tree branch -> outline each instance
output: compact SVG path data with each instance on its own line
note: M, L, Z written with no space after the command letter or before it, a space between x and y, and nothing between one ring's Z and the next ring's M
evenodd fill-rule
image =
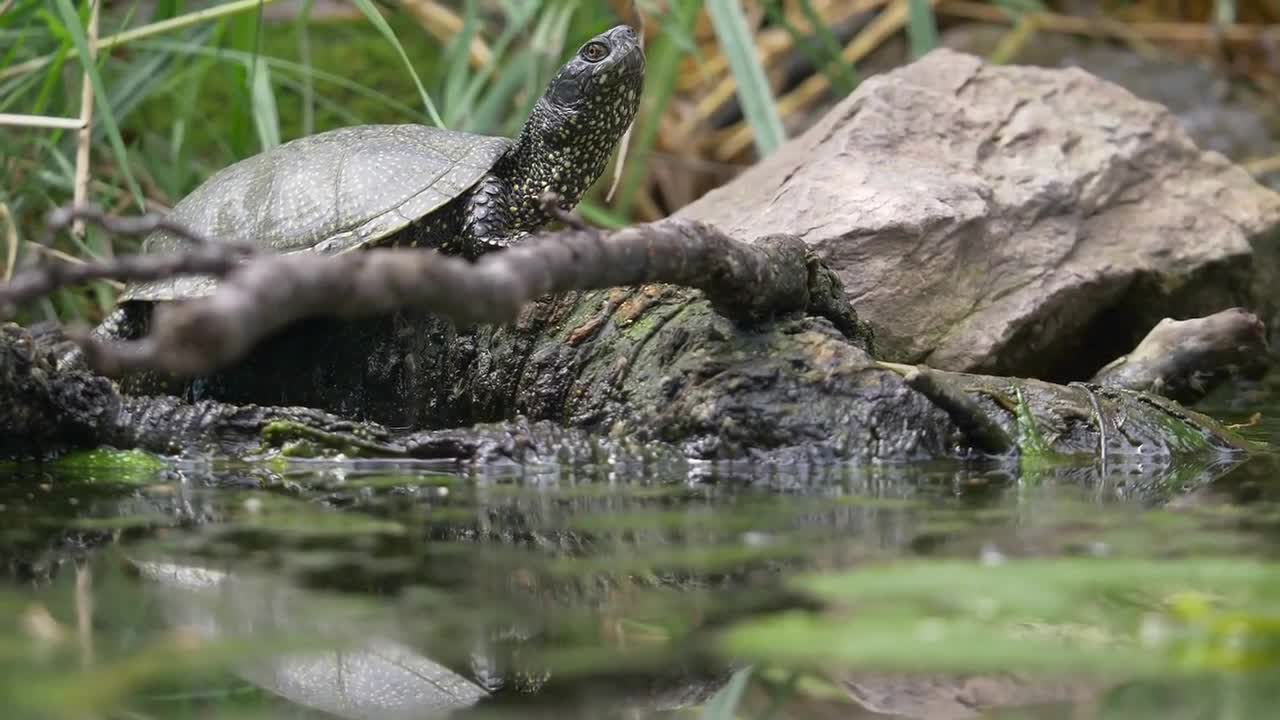
M69 330L94 369L110 376L145 369L190 376L214 370L238 360L263 338L297 321L314 316L359 317L386 313L404 306L436 313L458 324L514 322L524 304L548 294L659 282L702 289L720 313L746 323L785 313L810 310L831 316L839 328L848 327L847 306L833 305L821 291L810 297L811 259L803 242L793 236L773 236L752 244L736 241L709 225L672 218L611 233L585 227L537 236L473 262L428 250L385 248L329 256L309 253L261 254L244 263L231 248L151 215L130 221L110 220L91 210L58 213L50 222L64 222L74 215L118 231L136 233L162 227L199 243L196 251L168 256L137 256L71 268L54 266L28 271L0 290L0 305L30 299L58 287L89 278L151 279L181 274L213 274L222 279L212 295L179 303L160 303L156 308L149 337L121 342L96 340L83 330Z
M94 280L110 279L130 281L155 280L185 274L204 274L223 276L237 266L244 255L252 254L252 249L242 245L214 241L159 214L148 214L131 218L112 218L94 206L57 209L50 213L46 222L48 236L71 225L77 220L83 220L120 235L140 236L159 229L166 230L192 243L195 247L190 252L168 255L140 255L122 256L82 263L54 262L42 254L37 264L14 276L10 282L0 285L0 319L12 316L14 305L46 295L62 288Z

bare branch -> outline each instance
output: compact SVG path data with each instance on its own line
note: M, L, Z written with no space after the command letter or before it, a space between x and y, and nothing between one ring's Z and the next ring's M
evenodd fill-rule
M89 366L109 376L143 368L189 376L210 371L238 360L263 338L301 319L314 316L355 317L382 314L407 305L432 312L459 324L512 322L526 303L547 294L658 282L702 289L721 313L738 320L751 320L810 308L808 253L802 241L790 236L769 237L754 245L736 241L708 225L683 220L669 219L612 233L591 229L545 234L472 262L423 249L385 248L335 255L304 253L258 256L245 264L214 250L170 256L140 256L79 268L77 277L150 277L193 272L222 277L213 295L178 303L161 303L155 308L150 335L138 341L98 341L85 332L68 332L83 347ZM69 268L51 278L25 274L0 292L0 299L32 297L57 284L67 284Z
M223 276L239 264L238 258L221 249L204 249L188 253L169 255L138 255L122 256L100 262L71 263L61 262L44 262L17 275L10 283L0 286L0 317L12 316L12 306L21 302L46 295L60 289L90 281L112 279L134 281L156 280L187 274Z
M196 247L190 252L171 255L141 255L123 256L92 262L55 262L43 256L36 265L17 274L10 282L0 285L0 317L12 316L12 306L52 293L59 289L94 280L110 279L132 281L155 280L187 274L205 274L221 276L231 271L251 249L241 245L216 242L162 215L150 214L128 218L112 218L93 205L81 207L63 207L49 213L46 224L49 235L66 228L78 219L92 223L117 234L134 236L143 235L161 228L194 243ZM50 247L47 241L41 248Z
M101 227L109 232L129 236L142 236L157 230L165 230L196 245L227 248L243 253L252 252L251 246L209 238L197 230L170 219L167 214L151 213L133 217L111 217L95 205L61 207L51 211L46 217L46 227L49 235L65 229L75 221L81 219Z

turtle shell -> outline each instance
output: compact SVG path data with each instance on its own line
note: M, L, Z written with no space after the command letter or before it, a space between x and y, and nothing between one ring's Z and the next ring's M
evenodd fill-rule
M473 187L512 144L511 139L466 133L413 124L351 126L293 140L223 168L175 205L169 217L215 240L238 241L277 253L307 251L335 253L367 246L432 213ZM185 276L129 285L120 300L161 301L209 294L217 282L209 276ZM163 229L149 234L142 245L145 253L173 253L189 246L188 242Z

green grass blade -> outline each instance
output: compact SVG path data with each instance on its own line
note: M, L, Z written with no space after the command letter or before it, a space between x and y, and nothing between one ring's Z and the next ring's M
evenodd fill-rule
M253 76L251 81L252 103L251 108L255 126L263 151L279 145L281 141L278 110L271 85L269 67L265 62L258 62L249 69Z
M427 113L438 127L446 127L407 54L392 29L370 0L352 0L366 17L384 37L396 50L415 83Z
M938 42L936 20L929 0L908 0L908 16L907 31L912 57L918 58L935 48Z
M539 7L532 3L525 3L511 8L505 19L502 31L491 47L491 63L480 72L476 73L459 103L464 108L472 109L466 129L477 131L493 131L501 128L500 118L501 108L509 105L511 97L518 89L517 70L521 62L504 62L509 46L534 18ZM506 71L495 77L494 70L500 66L507 67ZM487 86L489 91L482 98L480 94ZM492 77L492 83L486 84Z
M564 54L568 27L577 6L577 1L549 3L534 29L528 52L530 56L527 62L519 63L525 67L523 101L516 117L525 118L558 67ZM515 129L508 123L507 132L511 132Z
M96 116L101 119L105 127L108 140L120 169L139 209L145 211L145 198L133 175L118 124L110 104L108 95L97 68L94 63L86 60L90 57L88 41L78 15L69 0L55 0L58 11L65 29L77 49L86 75L92 86L96 104Z
M753 41L740 5L734 0L707 0L706 6L720 45L725 54L737 86L737 93L744 115L752 130L758 154L763 157L772 153L786 140L785 131L763 69L758 59Z
M300 92L302 113L302 135L307 136L315 133L315 98L313 75L309 72L312 67L312 59L309 28L311 15L315 0L304 0L295 23L299 57L300 63L309 70L302 75Z
M387 108L415 119L428 119L421 112L389 96L342 76L313 68L281 58L265 55L260 58L276 72L292 73L300 76L307 75L319 81L326 82L384 104ZM156 40L138 44L138 47L164 49L176 53L205 57L211 61L232 62L240 64L249 62L251 55L247 52L225 49L215 49L182 43L176 43L169 41Z
M838 96L843 96L852 92L858 82L853 68L842 58L842 47L832 31L823 20L810 0L800 0L801 8L825 54L825 58L816 61L830 82L834 93Z
M475 0L467 0L464 7L463 26L461 30L445 49L444 62L446 69L444 84L444 114L449 127L459 127L469 110L461 101L471 74L470 59L470 47L477 34L478 14Z
M180 0L156 0L155 7L153 13L153 18L158 21L167 19L181 15L183 12L183 7L184 3Z
M525 71L514 68L499 75L496 81L490 86L489 91L470 114L471 118L466 129L479 132L504 133L510 131L509 124L504 124L504 108L510 108L516 96L525 83ZM523 117L524 113L508 111L514 116Z
M45 114L55 91L61 85L62 77L62 72L67 54L68 46L64 46L57 51L49 69L45 74L40 91L35 101L30 107L28 111L34 114Z
M627 227L629 223L626 218L599 206L589 201L584 200L575 208L578 213L591 224L610 229L621 229Z
M113 78L110 101L118 118L126 118L137 105L166 85L170 76L169 71L173 64L173 57L155 53L136 56L126 64L123 75Z
M636 194L646 179L649 166L648 159L656 142L662 118L676 87L681 61L686 52L678 40L681 35L692 33L703 0L676 0L664 19L664 26L648 55L645 84L646 88L639 122L634 132L628 163L615 206L618 213L625 217L629 216Z

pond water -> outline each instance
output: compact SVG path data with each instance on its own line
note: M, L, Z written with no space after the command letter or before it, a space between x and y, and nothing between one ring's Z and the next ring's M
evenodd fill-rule
M1274 564L1280 525L1276 458L1265 456L1163 467L967 465L528 467L459 472L440 466L384 463L176 464L157 470L100 462L56 473L37 467L0 469L0 522L4 567L0 596L0 692L6 718L872 718L1234 718L1269 717L1280 692L1280 576ZM1236 396L1210 408L1220 418L1243 422L1259 411L1247 434L1280 439L1271 400Z

